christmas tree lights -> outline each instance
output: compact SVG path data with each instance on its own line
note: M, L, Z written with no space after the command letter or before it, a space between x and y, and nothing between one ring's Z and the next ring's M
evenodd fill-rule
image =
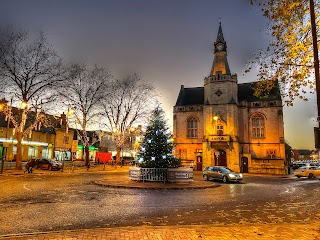
M177 167L180 165L181 161L175 158L172 154L174 148L174 144L171 140L172 136L168 129L164 115L165 114L163 110L159 105L153 110L151 118L149 122L142 142L140 146L140 153L138 157L139 161L139 166L146 168L162 168Z

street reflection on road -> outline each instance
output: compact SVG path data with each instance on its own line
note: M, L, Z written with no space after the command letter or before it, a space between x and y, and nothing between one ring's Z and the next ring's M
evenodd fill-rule
M229 192L231 198L235 198L240 196L239 195L243 196L245 192L244 189L245 191L245 185L247 184L243 183L232 183L227 185Z

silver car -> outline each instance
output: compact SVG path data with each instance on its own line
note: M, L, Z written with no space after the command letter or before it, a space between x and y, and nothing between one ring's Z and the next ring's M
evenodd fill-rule
M235 172L228 168L223 166L207 166L203 171L203 179L205 180L216 179L221 180L225 183L229 181L235 181L237 182L242 180L243 179L243 175L240 173Z

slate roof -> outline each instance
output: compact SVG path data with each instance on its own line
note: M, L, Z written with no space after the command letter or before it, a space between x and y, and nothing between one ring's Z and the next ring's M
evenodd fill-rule
M260 98L253 95L253 89L255 82L248 82L250 83L246 83L238 84L238 101L246 101L251 102L260 101L264 101L281 100L281 96L278 87L274 87L270 92L269 96L266 98Z
M182 85L175 106L181 106L200 105L204 105L204 87L184 88L184 85ZM253 90L252 88L255 83L253 82L249 82L251 83L246 83L238 84L238 101L247 101L249 102L262 101L281 100L281 96L279 92L279 89L275 87L270 93L268 97L269 98L263 98L255 97L253 94Z
M298 154L301 155L311 155L312 153L312 151L311 150L307 150L303 149L304 150L298 150Z
M180 106L197 105L203 105L204 103L204 87L186 88L185 89L183 85L182 84L178 98L176 102L176 106Z

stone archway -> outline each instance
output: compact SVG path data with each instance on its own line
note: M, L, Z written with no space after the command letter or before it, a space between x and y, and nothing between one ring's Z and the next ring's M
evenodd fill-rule
M227 156L225 151L220 149L214 152L214 160L215 166L226 166L227 168Z

